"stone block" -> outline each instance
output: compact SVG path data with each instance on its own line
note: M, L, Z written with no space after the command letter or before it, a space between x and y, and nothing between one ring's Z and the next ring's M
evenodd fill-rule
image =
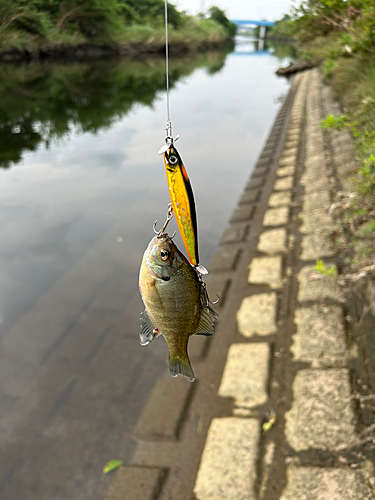
M282 260L281 256L272 256L266 257L254 258L251 263L250 267L250 271L248 281L251 284L268 284L272 288L278 288L282 286Z
M250 343L246 344L232 344L228 351L228 355L221 383L219 388L218 395L224 397L230 397L234 399L236 406L251 407L265 404L268 398L267 391L267 386L269 367L269 359L270 355L268 343Z
M264 179L260 177L256 177L258 178L254 178L249 181L245 188L246 191L258 188L262 186L264 182Z
M272 193L268 201L268 205L271 207L287 206L290 205L291 201L291 191L280 191L282 192Z
M105 500L135 500L153 500L160 489L163 479L166 475L166 471L162 469L154 467L143 467L127 465L129 466L120 467L116 472L113 480L108 490Z
M277 169L276 174L278 177L282 177L293 176L295 172L295 165L293 165L291 166L281 167Z
M139 419L136 425L133 433L135 437L141 440L173 440L178 438L177 434L182 413L188 398L192 389L192 384L188 384L180 377L176 379L168 378L158 380L155 385L150 395ZM172 406L168 403L172 400L174 402Z
M301 259L306 261L309 260L316 260L321 259L325 257L329 257L334 255L335 253L327 237L326 237L320 232L304 235L301 244L302 250Z
M265 293L247 297L243 299L240 308L237 312L237 320L239 332L246 337L251 337L255 335L259 335L262 336L271 334L277 331L276 319L277 315L277 297L275 293Z
M278 229L274 229L261 233L259 239L257 250L264 253L271 254L286 251L286 230L282 228Z
M306 266L302 268L297 277L299 282L298 301L313 301L321 299L327 299L340 300L340 292L336 282L335 276L327 276L317 272L314 268L314 266Z
M280 500L373 500L374 496L368 485L368 479L367 474L360 470L340 469L313 467L292 467L287 470L287 483Z
M210 263L209 270L210 272L219 271L229 271L234 269L237 260L239 256L240 250L235 248L225 248L215 253Z
M357 442L353 409L350 402L351 391L349 381L349 373L347 369L329 369L325 370L308 369L297 372L293 385L293 401L291 409L286 414L286 422L285 433L289 444L294 450L299 451L314 448L334 450L338 446L352 446Z
M278 226L287 224L289 216L289 207L281 207L277 208L268 209L265 213L263 221L263 226Z
M243 206L235 210L230 220L231 223L239 222L249 220L252 218L256 207L249 205L246 206Z
M297 331L293 338L294 343L291 348L295 361L310 362L312 367L339 366L344 366L347 360L347 352L342 310L340 306L315 305L311 307L302 308L295 310L295 322L297 326Z
M245 240L249 227L247 224L235 224L237 225L232 225L227 228L224 232L220 240L220 243L223 244L239 242L241 242Z
M256 202L258 200L259 196L259 191L253 190L251 191L246 191L241 197L239 201L239 205L251 204Z
M213 418L208 433L195 484L194 493L199 500L255 500L256 467L260 434L260 422L255 419L232 418Z
M296 156L291 156L289 157L284 157L279 159L279 164L281 167L288 166L295 166L296 164Z
M294 180L292 176L288 177L281 178L276 180L274 184L274 190L277 191L281 191L288 190L292 189L293 185L293 180Z

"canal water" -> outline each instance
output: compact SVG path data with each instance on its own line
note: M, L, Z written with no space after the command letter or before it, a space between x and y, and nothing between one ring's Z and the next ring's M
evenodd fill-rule
M101 472L104 464L113 457L129 461L137 445L131 433L155 381L167 374L167 348L162 337L144 349L138 344L139 318L142 309L137 280L142 254L153 234L152 226L156 218L163 224L169 200L162 157L156 154L164 142L166 115L164 62L161 58L139 61L102 61L93 63L0 65L0 369L0 497L5 500L100 500L112 479ZM181 135L177 145L192 182L197 208L201 264L208 266L231 213L267 137L273 121L290 84L276 77L275 70L293 57L289 47L275 45L267 47L245 38L239 39L233 52L217 52L170 60L171 111L174 133ZM176 229L174 220L168 230Z

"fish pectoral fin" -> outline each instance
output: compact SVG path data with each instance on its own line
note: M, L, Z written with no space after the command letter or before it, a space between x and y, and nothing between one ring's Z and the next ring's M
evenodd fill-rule
M214 334L215 330L215 323L217 319L218 315L212 308L208 306L203 306L200 319L198 326L196 330L195 335L202 335L210 337Z
M139 334L140 342L142 346L146 346L156 337L160 334L159 330L154 326L146 310L141 313L140 322L141 320L141 331Z
M195 380L194 374L187 354L183 357L169 354L169 372L172 377L176 377L180 375L192 382L196 381Z

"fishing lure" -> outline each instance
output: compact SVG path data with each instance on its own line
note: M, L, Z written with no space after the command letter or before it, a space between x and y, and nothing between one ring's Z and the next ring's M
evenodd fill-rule
M167 122L165 143L157 154L163 154L166 173L170 196L178 227L180 233L191 264L196 267L199 272L206 275L207 271L203 266L199 266L198 245L197 221L193 191L189 178L181 158L174 144L170 114L169 81L169 64L168 41L168 2L165 0L165 27L166 71L166 93L167 115ZM175 140L177 141L178 135Z
M163 154L168 185L170 197L175 215L178 227L180 233L191 264L197 266L199 262L198 247L197 221L193 191L189 178L181 158L173 142L171 135L167 134L166 145L159 150L159 154Z

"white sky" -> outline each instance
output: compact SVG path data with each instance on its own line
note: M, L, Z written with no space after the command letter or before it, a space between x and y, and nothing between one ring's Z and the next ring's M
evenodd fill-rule
M210 6L215 5L219 7L225 11L229 19L248 19L259 20L263 19L270 20L279 20L284 14L289 12L292 6L300 3L300 0L213 0L171 0L179 9L187 11L192 14L207 10Z

